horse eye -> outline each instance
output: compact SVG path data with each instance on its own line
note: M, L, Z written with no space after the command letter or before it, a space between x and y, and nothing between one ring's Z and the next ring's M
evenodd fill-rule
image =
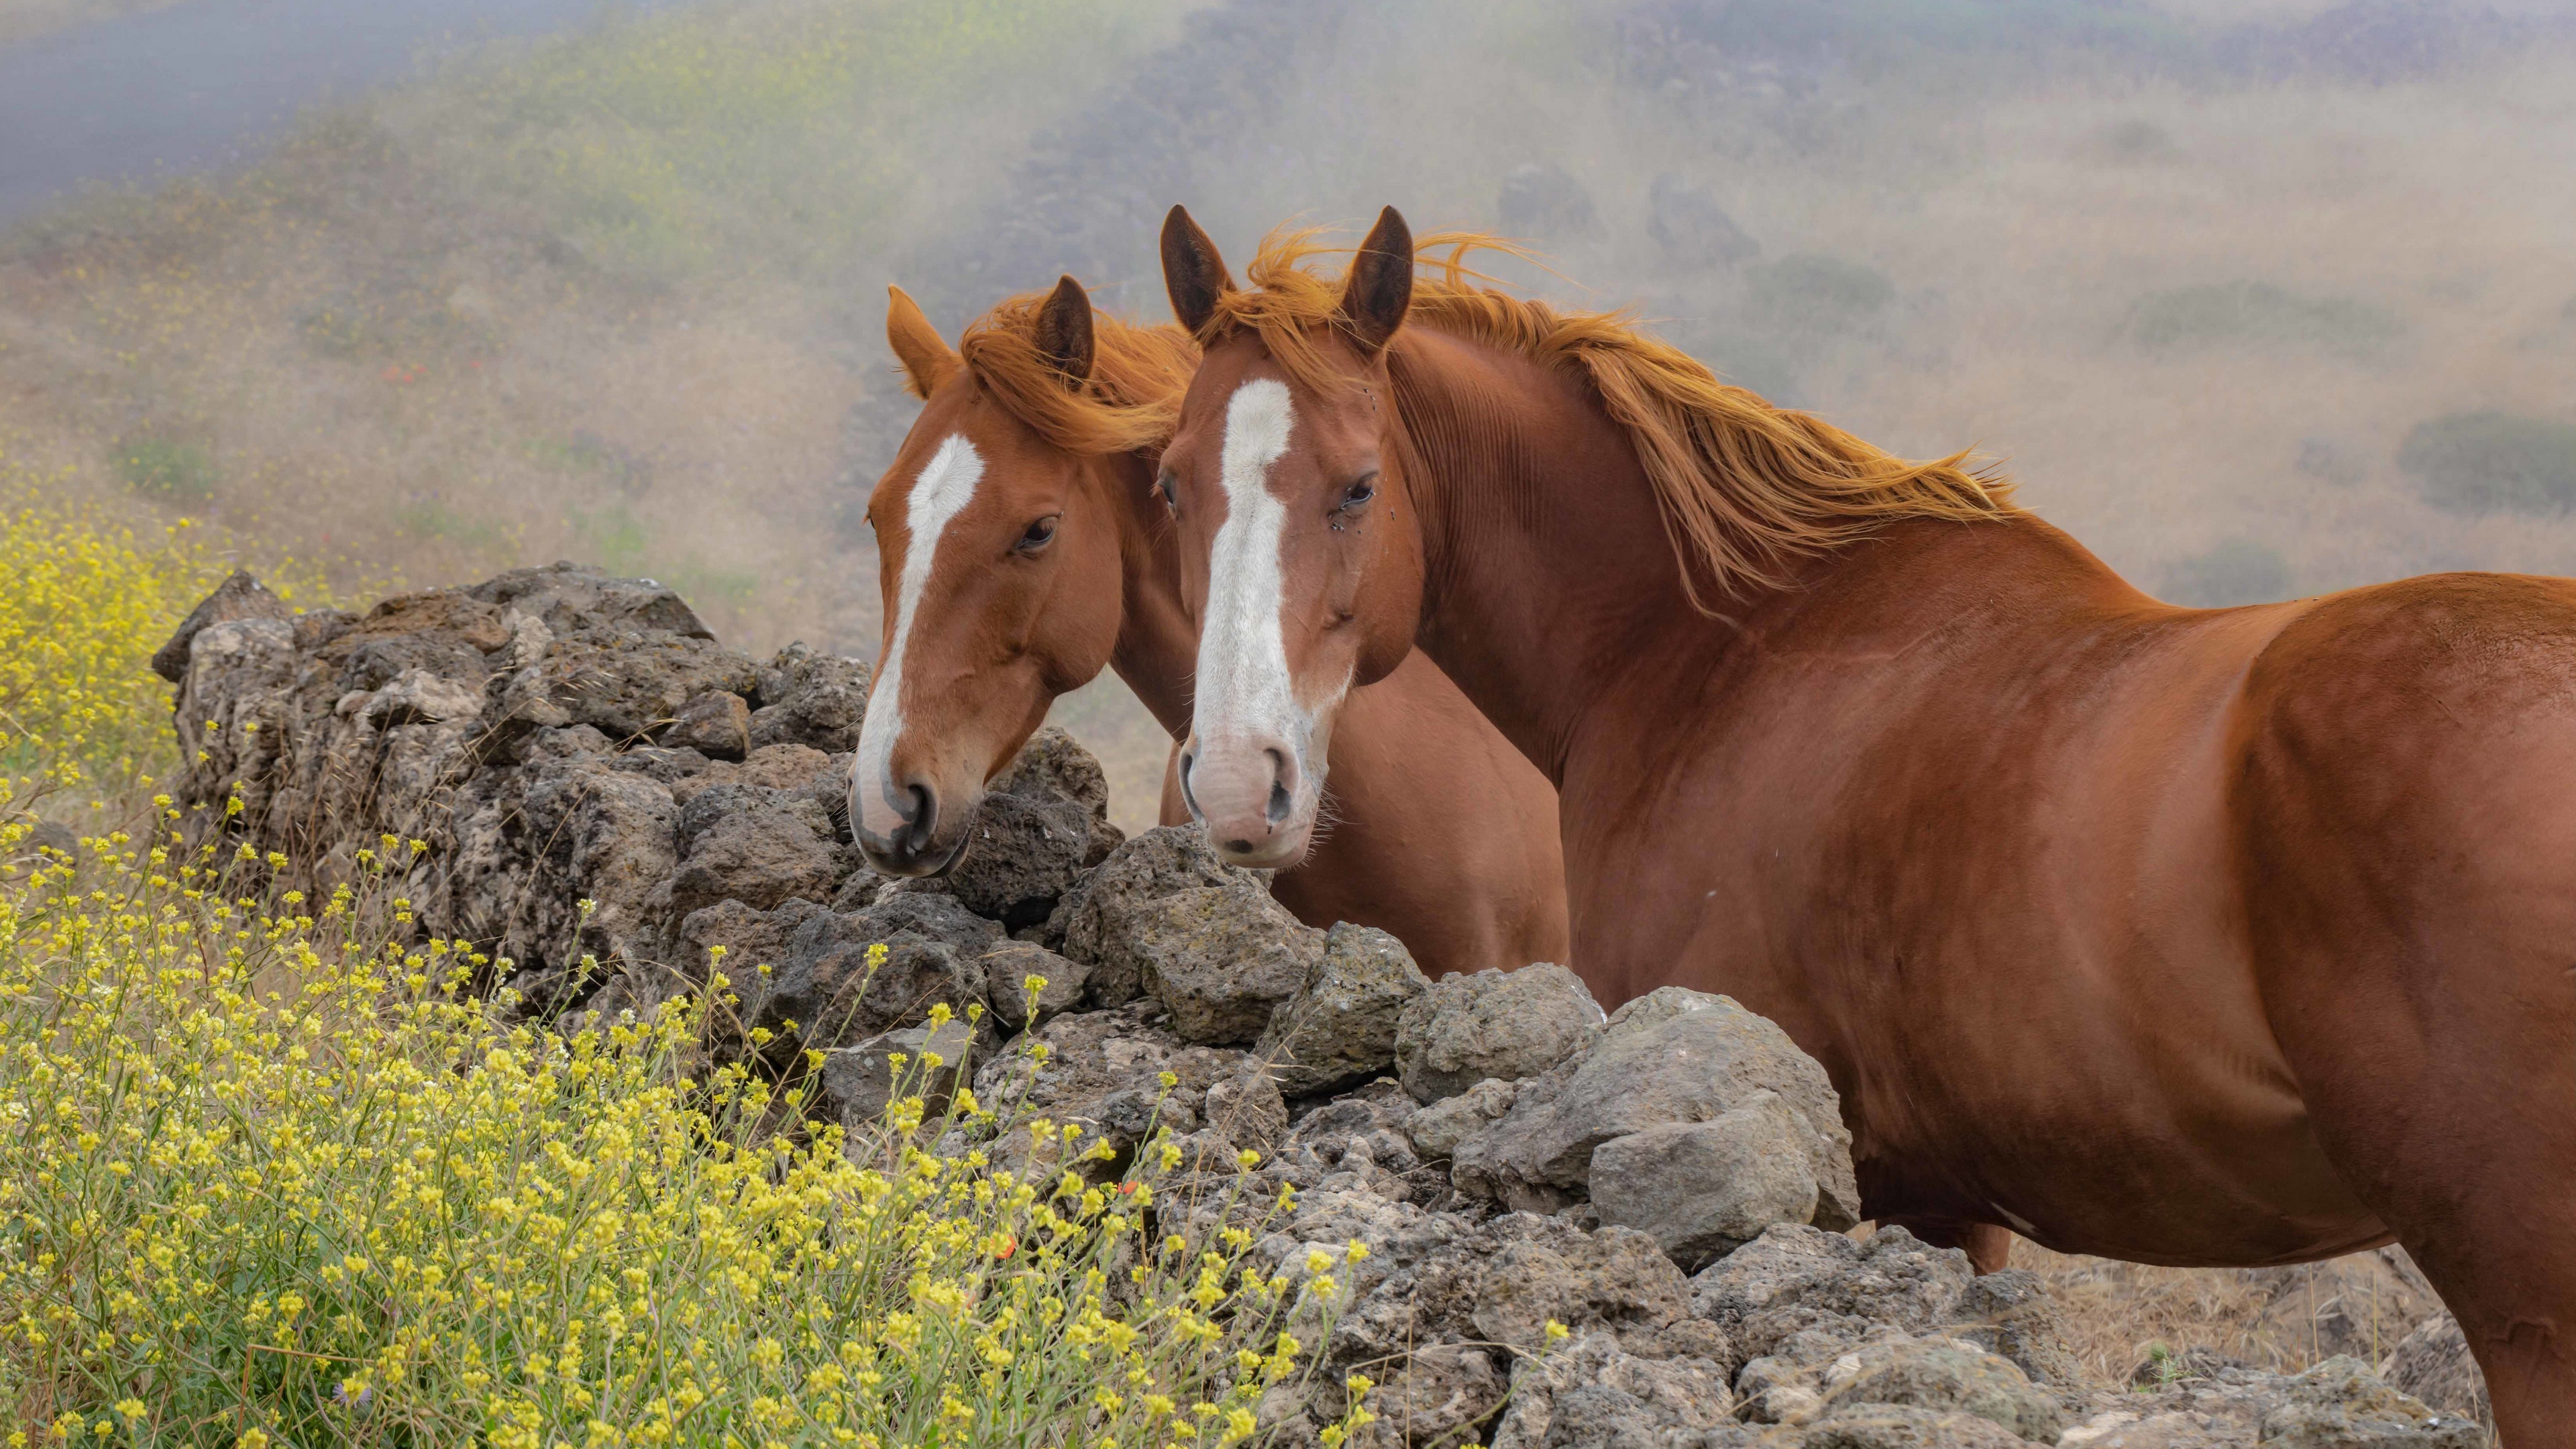
M1161 472L1158 478L1156 487L1169 508L1177 512L1176 480L1175 475L1167 469Z
M1343 510L1354 509L1369 502L1374 496L1379 474L1371 472L1349 486L1339 506Z
M1030 524L1016 545L1020 551L1033 553L1049 544L1055 535L1060 515L1049 515Z

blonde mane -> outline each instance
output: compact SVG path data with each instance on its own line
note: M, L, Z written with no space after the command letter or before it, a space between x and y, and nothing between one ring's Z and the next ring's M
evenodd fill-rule
M1095 356L1088 380L1072 388L1036 346L1036 322L1047 293L1032 293L1003 301L967 327L959 348L964 361L1002 404L1054 446L1079 454L1098 455L1159 450L1168 444L1176 426L1181 398L1198 364L1199 351L1182 329L1169 324L1142 328L1095 312L1093 324Z
M1773 405L1750 391L1722 383L1707 366L1640 328L1627 314L1557 310L1545 303L1509 295L1463 263L1474 251L1526 255L1506 240L1454 231L1419 239L1409 322L1525 356L1539 365L1586 379L1611 417L1627 430L1656 494L1692 605L1708 612L1691 561L1695 558L1725 595L1744 585L1779 586L1796 560L1840 547L1885 522L1908 518L1990 520L2015 515L2010 482L1996 471L1963 469L1964 452L1930 462L1900 459L1809 414ZM1247 271L1251 287L1223 293L1199 340L1205 345L1237 327L1255 332L1292 379L1322 391L1349 385L1351 378L1315 342L1322 329L1341 326L1342 279L1307 269L1309 259L1348 250L1324 246L1314 230L1280 230L1267 237Z

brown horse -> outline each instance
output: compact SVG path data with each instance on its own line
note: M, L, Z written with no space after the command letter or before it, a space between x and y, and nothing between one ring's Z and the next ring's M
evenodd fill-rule
M2576 587L2558 579L2449 574L2280 605L2205 611L2160 605L1957 462L1911 463L1740 390L1617 318L1559 311L1473 284L1455 260L1417 280L1415 245L1390 209L1336 285L1299 267L1311 243L1275 238L1238 290L1205 235L1176 208L1163 237L1169 293L1206 352L1163 460L1186 544L1185 588L1241 646L1202 654L1192 770L1211 831L1250 864L1293 852L1311 817L1315 770L1298 745L1328 729L1336 700L1418 643L1560 788L1577 967L1607 1005L1666 982L1735 995L1823 1061L1842 1094L1870 1212L1914 1221L1997 1265L2006 1223L2050 1247L2170 1264L2292 1263L2401 1239L2455 1310L2484 1369L2508 1443L2576 1444L2576 798Z
M888 338L924 408L871 500L885 599L885 640L852 777L852 821L870 864L891 875L933 874L961 855L985 782L1018 752L1058 696L1088 682L1108 663L1175 737L1188 725L1196 631L1179 597L1177 544L1154 486L1158 457L1198 354L1177 328L1138 329L1093 314L1084 290L1067 277L1052 293L1007 301L973 325L953 352L899 289L892 294ZM1344 920L1390 930L1432 974L1564 958L1566 921L1553 791L1428 660L1416 654L1350 701L1331 764L1352 803L1302 864L1283 856L1272 891L1299 918L1321 926ZM1166 782L1165 823L1190 818Z

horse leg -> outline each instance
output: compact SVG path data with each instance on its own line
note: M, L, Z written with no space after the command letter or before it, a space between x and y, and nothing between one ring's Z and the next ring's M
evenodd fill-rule
M1965 1252L1975 1272L1980 1275L2001 1271L2007 1267L2014 1234L2000 1225L1952 1217L1926 1216L1896 1216L1882 1219L1880 1225L1902 1227L1925 1244L1937 1248L1958 1248Z

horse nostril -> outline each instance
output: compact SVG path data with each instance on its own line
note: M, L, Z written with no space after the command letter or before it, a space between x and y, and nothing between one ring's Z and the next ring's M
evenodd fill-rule
M906 788L910 807L904 813L910 846L917 851L928 847L938 817L936 799L925 785L916 783Z
M1283 824L1293 808L1292 796L1286 782L1287 760L1278 749L1265 751L1273 767L1273 779L1266 804L1266 818L1273 827Z
M1184 751L1180 757L1178 778L1185 805L1194 818L1204 818L1204 813L1199 806L1192 789L1192 772L1195 761L1194 753Z

